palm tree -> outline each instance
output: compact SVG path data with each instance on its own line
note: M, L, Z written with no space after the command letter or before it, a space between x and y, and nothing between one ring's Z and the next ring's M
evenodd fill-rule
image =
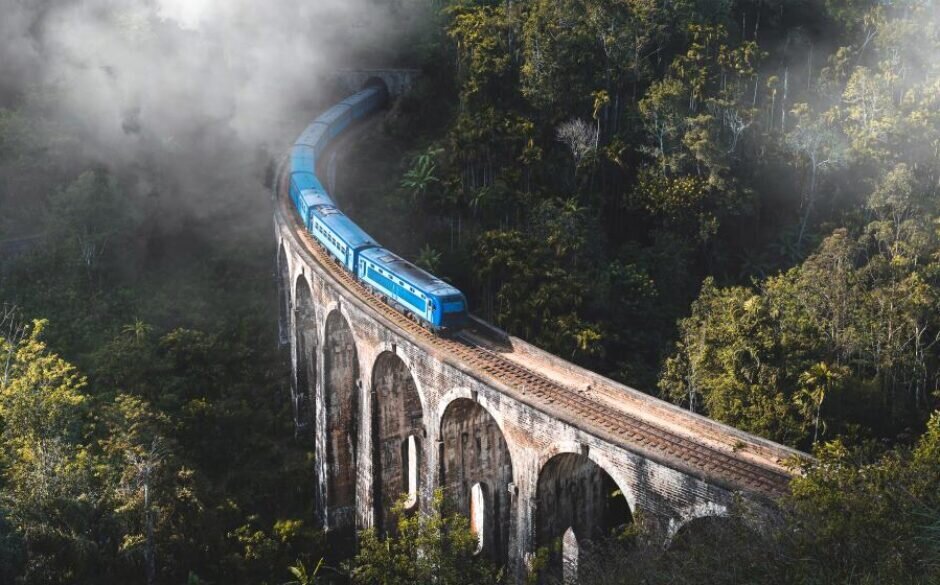
M288 567L288 569L295 578L296 579L283 584L285 585L316 585L316 577L323 565L323 559L321 558L312 572L308 572L303 562L299 560L297 561L297 565Z
M414 165L405 174L401 182L401 187L409 191L415 203L424 196L429 190L432 185L441 181L435 176L437 170L437 166L434 160L437 154L435 150L431 149L417 156L414 161Z
M134 340L136 345L140 345L145 340L152 328L153 327L136 317L134 322L126 325L122 328L122 332L131 336Z
M422 268L432 273L436 272L440 264L441 257L441 253L430 246L430 244L426 244L419 252L418 258L416 259L415 264Z
M824 362L819 362L802 373L799 378L801 389L797 396L797 401L814 410L814 444L818 441L821 413L821 408L827 394L831 392L836 383L845 378L846 372L844 366L830 366Z

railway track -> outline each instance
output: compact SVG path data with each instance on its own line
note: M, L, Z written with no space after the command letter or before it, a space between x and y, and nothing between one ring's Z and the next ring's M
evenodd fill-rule
M336 262L306 230L288 204L290 198L286 196L286 178L282 174L278 179L275 205L299 240L304 241L306 250L337 282L387 321L424 347L432 349L446 361L469 373L505 389L514 398L583 430L668 466L719 485L772 497L783 495L787 491L790 475L780 469L770 468L675 433L641 418L592 398L586 393L563 385L538 372L512 361L495 350L487 332L475 326L451 338L437 336L382 301Z

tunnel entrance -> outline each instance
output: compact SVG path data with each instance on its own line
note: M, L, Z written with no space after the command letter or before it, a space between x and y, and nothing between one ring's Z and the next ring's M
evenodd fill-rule
M379 356L374 366L372 380L373 402L373 482L374 486L375 526L383 535L392 532L395 526L395 519L390 512L397 500L404 495L408 498L407 508L416 508L419 502L421 481L426 474L423 442L426 436L423 421L423 413L415 382L405 363L395 353L385 352Z
M387 105L390 95L389 87L386 81L379 76L371 76L362 85L363 90L374 87L380 89L383 95L382 100L384 105Z
M445 495L458 512L471 519L471 527L478 536L481 552L502 565L508 560L508 552L512 504L508 489L513 477L511 457L504 437L499 426L486 409L470 399L457 399L447 407L441 422L442 454L442 467L441 484L445 490Z
M329 512L328 526L341 531L352 531L355 527L356 482L358 438L358 394L359 374L357 350L351 329L346 319L337 309L327 316L324 344L324 389L326 441L327 477L327 505Z
M540 472L537 489L536 547L549 547L551 552L542 582L576 583L579 568L591 562L589 542L607 538L633 521L625 496L610 475L585 455L572 453L562 453L549 460Z
M295 291L295 373L292 395L296 434L313 437L313 405L317 375L317 337L316 314L310 286L305 277L301 275L297 280Z

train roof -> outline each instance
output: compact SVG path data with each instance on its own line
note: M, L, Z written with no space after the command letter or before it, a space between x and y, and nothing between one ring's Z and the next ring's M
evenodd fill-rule
M340 103L332 107L318 117L316 121L330 125L351 109L350 106L344 103Z
M295 145L315 147L323 135L327 130L328 125L318 119L308 125L295 142Z
M318 205L313 208L313 213L339 237L347 245L355 249L378 246L377 242L339 209L333 205Z
M301 142L297 142L292 146L291 151L291 155L295 157L298 156L304 156L315 157L315 153L316 151L315 147Z
M314 174L307 171L295 171L291 173L291 180L295 187L300 191L311 190L321 191L325 193L325 189L318 179Z
M462 295L461 291L433 275L409 262L385 248L377 247L362 252L362 256L381 266L387 267L397 275L411 284L420 288L426 292L441 296Z
M381 89L377 87L369 87L358 92L348 97L340 103L351 106L381 91Z
M334 203L330 196L323 190L317 190L310 189L301 191L300 195L308 209L323 205L334 205Z

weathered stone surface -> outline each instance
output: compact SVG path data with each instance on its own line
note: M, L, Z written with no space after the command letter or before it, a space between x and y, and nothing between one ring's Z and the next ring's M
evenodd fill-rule
M315 415L302 430L315 438L319 476L311 479L323 526L334 532L374 527L383 532L392 528L391 505L407 493L417 509L426 506L434 489L443 488L452 505L469 516L482 535L482 553L507 564L520 577L536 548L560 539L568 545L552 561L557 576L575 571L584 542L631 521L638 514L665 542L695 518L723 516L733 501L745 501L760 509L773 509L770 497L784 489L788 471L784 460L802 454L690 413L585 370L484 325L465 342L478 345L482 353L469 354L414 327L364 293L320 251L281 197L274 208L282 330L291 350L298 421L303 426L311 409L301 396L313 397ZM514 376L501 373L516 368Z
M415 381L408 366L394 350L382 352L375 361L372 370L373 428L373 441L374 523L383 533L394 529L395 519L389 512L392 507L403 494L408 494L406 508L410 509L424 499L419 495L418 488L427 474L426 459L423 455L427 433L424 424L424 411Z
M510 487L513 473L510 453L501 429L492 416L482 406L470 399L458 398L450 403L442 418L441 429L442 470L441 483L445 490L445 496L458 512L471 518L471 498L474 486L478 485L480 490L477 505L473 507L474 517L482 527L481 542L485 553L498 561L505 562L508 558L512 512Z
M332 529L353 529L355 525L356 466L358 451L358 419L359 367L355 343L350 326L340 310L335 309L327 316L324 337L323 359L324 377L324 399L327 473L326 478L326 504L330 513L326 524Z
M567 423L509 395L433 347L425 347L352 294L321 265L290 216L280 207L274 223L278 239L282 289L292 292L282 313L294 321L283 328L289 332L298 394L317 396L317 421L304 430L314 434L322 457L319 471L325 477L311 478L311 487L322 485L322 517L327 529L389 527L391 503L409 490L409 436L416 451L417 506L424 506L434 489L442 486L458 508L469 514L472 486L483 484L485 553L504 560L520 575L535 548L563 535L569 527L578 541L594 536L640 512L667 537L692 518L725 513L736 491L643 456L628 444L611 442L597 435L586 420L582 426ZM741 496L763 502L763 497L741 490ZM623 495L620 502L612 501L609 495L617 488ZM312 392L300 390L315 382L319 386Z
M297 276L293 303L294 311L294 329L292 363L294 373L292 395L296 427L302 431L312 425L314 413L312 407L314 396L318 357L317 312L310 284L304 274Z

